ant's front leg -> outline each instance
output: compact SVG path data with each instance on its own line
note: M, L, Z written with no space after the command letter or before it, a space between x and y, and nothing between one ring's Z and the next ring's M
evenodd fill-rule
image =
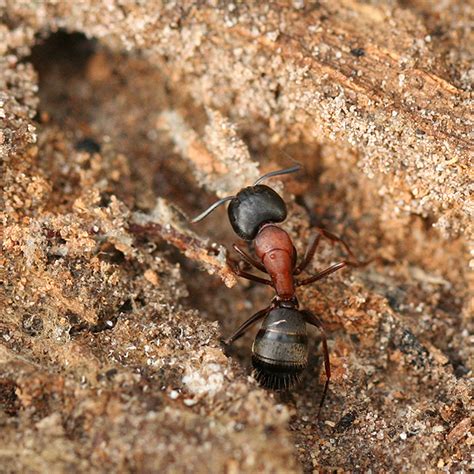
M316 229L319 233L321 235L332 243L340 243L344 248L351 258L353 260L349 264L354 267L363 267L368 264L374 260L373 258L361 262L354 254L354 253L349 246L343 239L321 227L316 227Z
M323 237L330 241L332 244L339 243L343 246L352 259L352 261L346 260L344 261L346 265L357 267L366 265L371 262L371 260L360 262L357 259L348 245L344 240L324 229L317 227L319 234L312 237L302 260L299 265L295 269L293 274L298 275L306 269L314 256L322 236Z
M309 243L303 258L297 267L296 266L292 274L298 275L305 270L305 269L309 264L314 256L321 238L321 234L319 234L312 237Z
M268 273L264 265L260 262L255 259L248 254L236 244L234 242L233 246L234 250L240 255L245 262L259 270L264 273Z
M273 286L273 282L271 280L265 279L244 271L239 268L239 262L233 260L227 255L227 264L233 273L237 276L259 283L271 286Z
M357 259L347 243L341 238L330 232L320 227L316 227L317 230L320 234L322 236L328 240L333 244L338 243L340 243L349 255L354 262L359 262L359 260ZM364 265L366 263L364 262L360 262L360 265Z

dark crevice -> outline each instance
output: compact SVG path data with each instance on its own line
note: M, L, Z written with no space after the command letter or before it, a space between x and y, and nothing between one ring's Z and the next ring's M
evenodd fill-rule
M67 75L63 79L67 84L67 78L72 76L83 75L88 61L97 49L97 41L89 39L82 33L76 32L70 33L64 30L59 31L38 42L32 49L31 55L28 59L33 65L38 72L40 77L40 86L42 86L41 78L46 78L52 69L60 70Z

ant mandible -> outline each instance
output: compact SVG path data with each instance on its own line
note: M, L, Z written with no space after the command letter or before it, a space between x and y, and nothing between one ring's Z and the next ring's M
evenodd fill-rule
M239 327L234 334L223 341L227 346L244 335L247 330L260 320L264 320L252 346L252 361L257 379L263 386L274 389L288 389L298 380L308 361L308 341L306 329L306 323L316 326L321 332L325 364L326 381L319 409L323 406L330 380L330 361L326 334L319 318L308 310L300 310L295 291L296 287L311 284L347 266L359 266L365 264L357 261L347 244L340 238L319 227L318 232L311 240L301 262L297 264L297 252L287 232L277 225L287 218L287 208L282 198L271 188L260 183L267 178L298 172L302 168L298 165L290 168L271 172L259 178L254 184L239 191L236 196L230 196L219 200L194 219L193 223L200 221L225 202L230 201L228 212L229 220L236 234L246 241L253 241L255 252L259 260L253 258L237 245L233 244L235 250L246 263L269 275L269 280L241 270L238 262L228 258L227 263L235 274L246 279L271 286L275 289L276 295L269 306L257 312ZM343 260L309 277L301 279L295 278L307 268L316 252L321 237L342 245L353 260Z

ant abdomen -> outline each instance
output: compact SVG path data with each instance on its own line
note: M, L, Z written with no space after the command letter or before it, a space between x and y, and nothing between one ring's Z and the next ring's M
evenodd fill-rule
M294 385L299 380L299 376L308 364L308 340L305 317L300 311L290 308L279 307L271 310L263 322L260 330L257 335L252 348L252 361L255 371L255 377L262 386L276 390L287 389Z

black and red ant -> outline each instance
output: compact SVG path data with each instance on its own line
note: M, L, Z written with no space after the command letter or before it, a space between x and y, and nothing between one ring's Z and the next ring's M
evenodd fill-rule
M238 262L228 258L227 262L235 274L246 279L271 286L275 289L276 295L269 306L257 312L239 327L233 335L223 341L229 345L245 334L248 329L260 320L264 320L252 346L252 361L257 379L263 386L274 389L288 389L298 380L308 361L308 341L306 329L306 323L316 326L321 332L325 364L326 381L320 404L320 410L323 405L330 381L330 362L326 334L319 318L308 310L300 310L295 291L296 287L311 284L347 266L358 266L366 264L357 261L347 244L340 238L323 229L318 228L318 234L312 238L302 259L297 264L297 252L287 232L277 225L287 218L287 208L282 198L271 188L259 183L268 178L293 173L301 169L299 165L290 168L271 172L259 178L254 184L239 191L236 196L231 196L221 199L212 205L191 222L197 222L203 219L219 206L230 200L228 214L230 222L236 234L244 240L252 242L259 261L248 254L236 244L232 246L246 263L269 275L270 279L266 279L242 270ZM316 251L322 236L333 243L339 242L345 249L353 260L343 260L311 276L300 279L296 278L308 267Z

